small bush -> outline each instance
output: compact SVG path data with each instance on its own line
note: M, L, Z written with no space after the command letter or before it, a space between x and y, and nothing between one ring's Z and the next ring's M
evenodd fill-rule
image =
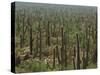
M25 60L27 61L22 61L22 63L18 66L16 66L16 71L19 72L24 72L22 71L27 72L33 72L46 71L48 70L46 66L47 66L42 60L42 62L34 60ZM40 64L41 62L41 66ZM41 67L41 68L40 69L40 67Z

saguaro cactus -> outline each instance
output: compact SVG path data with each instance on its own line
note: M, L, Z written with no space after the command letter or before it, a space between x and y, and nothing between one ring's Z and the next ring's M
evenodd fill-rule
M85 54L85 50L83 50L83 69L86 69L86 61Z
M55 62L56 54L56 50L54 48L53 53L53 70L55 67Z
M38 44L39 46L38 41L38 33L37 31L36 40L36 45L35 56L37 56L38 52L38 46L39 48Z
M24 34L25 22L25 10L23 10L22 19L23 19L22 22L23 22L22 25L22 48L24 45L24 36L25 32Z
M55 31L56 27L56 24L54 24L53 27L53 37L55 37L55 33L56 29Z
M94 51L93 55L92 56L92 60L94 64L97 63L97 47Z
M80 69L80 54L79 43L79 39L78 34L76 34L77 40L77 69Z
M60 58L59 49L58 51L58 46L56 46L56 50L57 58L60 65L61 63Z
M20 33L20 48L22 48L23 47L22 42L22 35Z
M40 40L39 45L40 43L39 47L40 45L39 49L40 48L39 54L40 64L40 72L41 70L41 61L42 55L41 57L42 51L42 33L41 35L42 31L41 33L41 27L39 23L39 35L40 39L39 37Z
M32 56L32 45L33 47L32 43L33 45L32 41L33 43L32 36L32 24L30 24L30 17L28 17L28 19L29 31L30 37L29 35L30 41L30 53Z
M90 25L86 26L86 55L85 66L87 67L88 66L89 54L89 45L90 33L90 26L88 26Z
M76 62L75 64L76 53L75 46L74 47L73 58L73 66L75 70L76 68L76 64L75 66Z
M49 22L48 20L47 31L47 43L49 47L50 45L50 29L49 31L50 27Z
M32 41L33 43L32 36L32 25L30 25L30 53L32 56L32 48L33 44Z
M62 64L61 70L65 69L64 68L64 36L63 27L61 27L61 30L62 40L61 53L61 66Z
M89 37L87 40L87 44L86 55L86 66L88 66L89 54L88 56L89 52Z
M65 70L67 67L67 41L66 32L64 32L64 54L65 58L64 56L65 60L65 64L64 62L65 66Z

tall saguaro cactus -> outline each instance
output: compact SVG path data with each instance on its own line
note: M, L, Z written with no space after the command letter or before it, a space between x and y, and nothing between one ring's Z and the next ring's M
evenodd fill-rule
M86 55L86 66L88 66L89 54L89 37L87 40L87 44Z
M16 31L17 29L18 33L16 33L16 35L19 34L20 42L20 48L22 48L23 47L22 42L22 38L21 27L20 20L20 16L21 16L19 12L17 12L17 18L16 16L17 20L16 24L17 22L16 26L17 24Z
M60 54L58 48L58 46L56 46L56 50L57 58L60 66L61 63L60 56Z
M80 54L79 43L79 39L78 34L76 34L77 40L77 69L80 69Z
M55 62L56 54L56 50L54 48L53 53L53 70L55 67Z
M24 34L25 22L25 10L23 10L22 19L22 23L23 21L22 26L22 48L24 45L24 36L25 32Z
M48 20L47 31L47 43L49 47L50 45L50 25Z
M41 70L41 61L42 55L41 57L42 51L42 35L40 23L39 24L39 38L40 36L39 40L40 38L39 42L40 40L39 45L39 49L40 47L39 53L40 65L40 72Z
M30 53L32 56L32 48L33 44L32 41L33 43L32 34L32 23L31 25L30 21L31 23L30 18L29 16L28 19L29 31L30 37L29 35L30 42L30 46L29 44L30 48Z
M73 58L73 66L75 70L76 68L76 64L75 66L76 62L75 64L76 53L76 50L74 45L74 49Z
M37 31L37 35L36 44L36 54L38 54L38 44L39 46L38 41L38 33Z
M86 26L86 55L85 66L87 67L88 66L89 54L89 45L90 33L90 26Z
M24 47L23 46L22 39L22 35L20 33L20 48Z
M32 25L30 23L30 53L32 56L32 48L33 44L32 41L33 43L32 36Z
M83 50L83 69L86 69L86 61L85 54L85 50Z
M67 69L67 41L66 32L64 32L64 54L65 64L64 62L65 66L65 69Z
M64 68L64 36L63 27L61 27L61 32L62 40L61 53L61 66L62 64L61 69L62 71Z

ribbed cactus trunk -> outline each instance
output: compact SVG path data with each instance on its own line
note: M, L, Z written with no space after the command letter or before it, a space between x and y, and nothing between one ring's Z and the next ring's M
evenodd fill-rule
M33 42L32 37L32 25L30 25L30 53L32 56L32 47L33 43L31 42Z
M83 50L83 69L86 69L86 65L85 54L85 50Z
M50 31L49 28L50 30L50 25L48 21L47 30L47 43L49 47L50 45Z
M61 27L61 34L62 40L61 53L61 70L65 69L64 68L64 36L63 27Z
M41 33L42 35L40 23L39 25L39 32L40 42L40 46L39 44L40 48L39 46L40 50L39 53L40 65L40 72L41 70L41 61L42 55L41 57L42 51L42 37Z
M85 65L87 69L89 57L89 42L90 36L89 32L90 34L90 30L89 26L86 26L86 56Z
M60 58L60 54L58 48L58 46L56 46L56 52L59 65L61 64Z
M82 44L83 45L83 49L82 48L83 56L82 56L82 67L83 69L86 69L86 49L85 49L85 35L83 34L83 40L82 39L83 43ZM84 32L83 32L84 33Z
M74 49L73 58L73 66L75 70L76 68L76 64L75 66L76 62L75 64L76 53L76 50L74 45Z
M29 31L29 33L30 45L29 44L30 48L30 53L32 56L32 40L33 42L32 37L32 24L30 22L30 16L28 19ZM24 32L24 29L23 30Z
M52 25L53 27L52 23L50 27L51 29L51 36L53 36L53 30Z
M67 41L66 32L64 32L64 54L65 64L64 62L65 66L65 69L67 69Z
M55 31L56 25L54 23L53 28L53 37L55 37Z
M23 45L22 40L22 35L20 33L20 48L24 47L23 46L22 43Z
M67 54L66 45L65 47L65 53L64 51L65 55L65 69L67 69Z
M95 47L93 50L92 56L92 60L95 65L97 62L97 55L98 57L97 52L98 52L97 49L97 29L96 32L93 28L92 31L93 29L92 34L93 36L92 37L94 41L93 42L93 43ZM96 23L96 25L97 25L97 24Z
M25 27L24 23L25 25L24 20L24 16L26 15L23 15L23 19L22 30L22 48L24 45L24 25Z
M38 44L39 46L38 41L38 33L37 31L36 43L36 53L35 51L37 57L38 51Z
M79 39L78 34L76 34L77 40L77 69L80 69L80 54L79 43Z
M55 69L55 62L56 54L56 50L54 48L53 53L53 69Z
M89 54L89 37L87 40L87 44L86 55L86 66L88 66Z
M94 64L97 63L97 47L94 51L93 55L92 56L92 60Z
M20 13L17 13L17 19L18 19L17 22L18 27L17 28L20 40L20 45L19 45L21 49L22 47L22 33L19 32L21 32L20 21L20 15L18 15ZM20 33L20 34L19 35L19 33Z

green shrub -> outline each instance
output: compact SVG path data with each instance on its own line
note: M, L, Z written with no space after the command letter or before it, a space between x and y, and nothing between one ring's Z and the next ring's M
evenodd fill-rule
M22 71L27 72L33 72L46 71L48 70L46 66L47 66L43 61L41 62L34 60L25 60L27 61L22 61L22 63L18 66L16 67L16 71L19 72L24 72ZM40 67L40 62L41 64L41 70Z

